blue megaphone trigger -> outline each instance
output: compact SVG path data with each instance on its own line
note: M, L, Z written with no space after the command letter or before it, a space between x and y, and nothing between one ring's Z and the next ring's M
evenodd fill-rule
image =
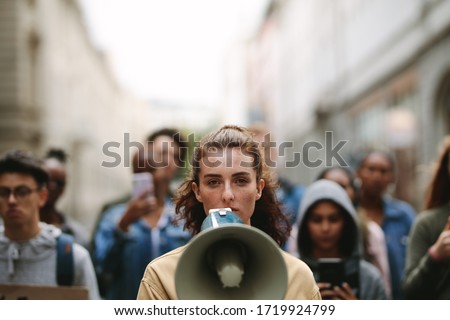
M208 215L204 220L201 227L201 231L211 228L216 228L222 225L227 224L231 224L235 223L244 224L240 217L236 214L232 212L230 208L218 208L216 209L210 209Z

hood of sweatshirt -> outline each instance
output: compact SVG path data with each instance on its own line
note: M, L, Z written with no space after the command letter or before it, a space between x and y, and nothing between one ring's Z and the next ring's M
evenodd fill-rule
M0 224L0 260L7 260L8 271L9 275L14 273L14 261L20 259L23 261L38 261L47 259L52 255L54 255L54 250L52 250L56 245L56 238L61 234L61 230L52 225L46 224L41 222L39 224L41 231L32 239L25 241L13 241L5 236L4 226Z
M311 184L306 190L302 200L297 220L294 226L298 232L296 241L299 257L312 267L318 262L310 255L311 249L311 241L307 227L305 222L311 208L317 203L323 201L330 201L338 205L345 217L345 223L343 235L340 241L342 251L345 252L345 259L358 260L362 252L362 245L358 225L358 217L355 209L349 197L343 188L333 181L322 179Z

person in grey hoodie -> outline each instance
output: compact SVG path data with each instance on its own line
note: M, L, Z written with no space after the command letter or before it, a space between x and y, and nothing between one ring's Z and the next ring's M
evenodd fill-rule
M0 160L0 215L3 219L4 226L0 226L0 284L17 284L30 285L57 286L57 237L61 234L61 230L53 226L39 221L39 208L43 206L48 196L46 185L48 181L48 175L40 162L28 153L20 151L12 151L5 154ZM92 262L88 251L80 245L73 243L74 274L73 285L87 288L89 299L99 299L97 282Z
M357 221L358 217L354 207L348 195L342 187L333 181L321 179L311 184L306 191L303 198L297 220L293 227L288 247L290 253L296 255L310 267L318 284L323 299L338 299L349 300L356 299L367 300L386 299L386 292L380 272L376 267L362 258L362 243ZM335 284L323 280L324 272L331 273L338 272L341 267L343 280ZM331 270L325 270L325 265L323 258L338 258L341 263L333 265Z

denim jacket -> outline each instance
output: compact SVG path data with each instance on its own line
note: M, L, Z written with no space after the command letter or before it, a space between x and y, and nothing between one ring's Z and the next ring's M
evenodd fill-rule
M139 286L147 264L155 258L163 254L187 243L191 237L189 233L183 230L183 225L174 225L174 207L171 199L166 199L164 211L156 228L151 228L142 218L130 225L128 232L122 232L117 226L127 207L127 203L118 204L108 209L101 221L95 234L95 244L94 261L102 296L106 299L121 299L132 300L136 299Z
M384 218L382 226L385 236L388 254L389 264L390 269L393 294L393 299L403 299L401 292L401 282L403 277L405 266L408 237L411 227L416 216L416 212L408 203L388 197L383 198L384 214Z
M282 177L279 177L279 183L280 187L276 189L276 195L278 200L281 204L283 213L288 217L292 226L296 221L299 210L301 201L305 190L303 186L294 184Z

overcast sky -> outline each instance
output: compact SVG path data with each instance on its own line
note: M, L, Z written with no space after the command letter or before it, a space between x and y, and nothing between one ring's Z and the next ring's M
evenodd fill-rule
M94 44L107 53L122 84L130 91L145 99L155 99L211 105L218 104L222 96L223 84L223 63L228 48L235 42L247 38L254 30L268 1L264 0L80 0Z

